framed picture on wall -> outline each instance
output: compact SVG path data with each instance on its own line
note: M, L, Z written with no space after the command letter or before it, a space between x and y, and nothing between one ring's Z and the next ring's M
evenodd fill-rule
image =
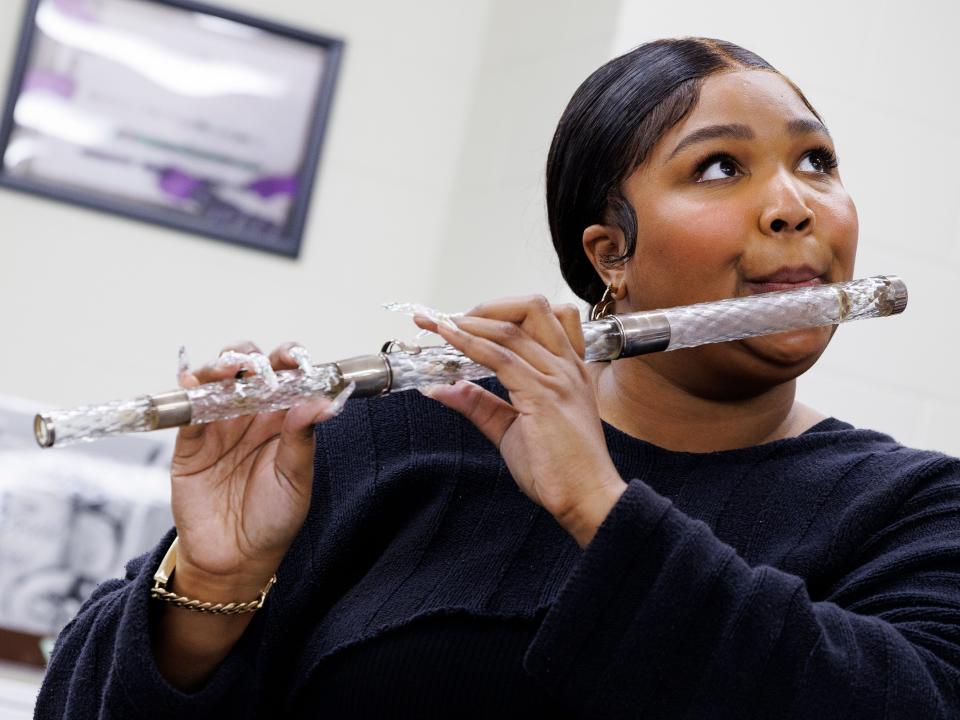
M23 29L0 129L0 185L293 257L299 250L343 46L342 41L188 0L27 0Z

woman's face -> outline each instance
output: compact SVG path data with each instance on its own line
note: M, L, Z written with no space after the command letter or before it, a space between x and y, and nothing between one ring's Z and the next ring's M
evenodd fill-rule
M638 225L637 251L622 268L626 295L617 303L617 312L658 308L852 279L858 229L856 210L835 168L833 143L829 134L788 83L775 72L738 71L711 76L703 82L698 103L688 116L661 138L641 167L624 182L623 192L636 210ZM722 376L758 388L791 379L809 368L827 346L833 328L819 328L700 348L675 359L651 356L647 360L686 382L714 383Z

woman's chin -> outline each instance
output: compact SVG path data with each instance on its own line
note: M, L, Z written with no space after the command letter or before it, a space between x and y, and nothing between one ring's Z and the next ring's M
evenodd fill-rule
M752 354L765 361L784 368L802 368L801 373L809 368L825 350L834 330L834 327L821 327L794 331L746 339L741 342Z

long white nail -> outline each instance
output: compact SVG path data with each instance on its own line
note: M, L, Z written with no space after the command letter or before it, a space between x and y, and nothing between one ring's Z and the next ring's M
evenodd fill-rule
M393 312L397 312L411 316L416 315L421 315L434 320L441 312L433 308L417 303L400 303L394 302L392 303L383 303L382 307Z
M247 354L237 352L235 351L229 350L221 353L215 363L216 368L231 365L241 364L250 359Z
M435 394L437 389L444 385L440 383L433 383L428 385L418 386L417 389L421 394L431 399L435 399Z
M249 356L257 368L259 374L262 375L268 386L272 390L276 390L279 386L279 382L275 372L271 365L269 358L261 353L253 353Z
M309 377L314 377L318 374L319 370L312 362L309 352L301 346L293 346L288 351L289 355L294 358L303 374Z
M449 330L454 332L458 332L459 328L452 319L453 315L443 314L437 318L437 324L445 327Z
M356 388L355 382L351 382L331 401L330 411L333 417L341 413L344 408L348 399L353 393Z
M463 317L463 312L449 313L443 312L434 308L416 303L384 303L383 307L388 310L405 314L412 316L419 315L426 317L439 325L444 325L450 329L455 331L458 330L452 318Z

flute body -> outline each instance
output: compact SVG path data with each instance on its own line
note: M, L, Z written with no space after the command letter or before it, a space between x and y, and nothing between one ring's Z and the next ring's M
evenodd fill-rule
M145 431L228 419L239 416L287 409L302 400L319 395L335 396L352 382L357 397L367 397L439 383L481 379L494 374L448 345L393 352L382 352L314 366L310 371L287 370L276 373L276 383L268 383L262 376L204 384L200 387L36 415L34 426L36 440L43 447L61 446L124 433ZM665 351L902 313L907 303L907 286L897 276L878 276L848 282L802 288L651 311L610 316L583 324L586 361L608 361L647 353Z

